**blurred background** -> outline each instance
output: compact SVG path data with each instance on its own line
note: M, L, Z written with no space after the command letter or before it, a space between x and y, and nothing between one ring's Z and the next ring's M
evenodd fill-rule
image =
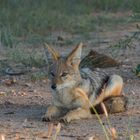
M106 30L116 30L116 26L130 23L140 21L140 0L40 0L0 0L0 40L3 45L12 47L12 46L16 45L20 42L28 43L32 44L41 43L45 41L52 43L55 41L51 38L52 33L56 31L59 35L59 32L63 32L71 34L79 34L87 36L90 35L87 33ZM72 43L72 40L67 40L67 43Z
M40 0L0 0L0 33L1 55L6 54L9 60L12 60L12 62L21 62L29 66L42 66L44 63L42 56L43 48L43 43L45 42L56 47L61 51L63 46L63 50L64 54L69 48L71 51L71 46L75 46L77 43L82 42L89 47L87 50L94 47L96 50L105 53L114 57L120 61L124 60L124 57L120 59L122 55L127 54L127 56L136 55L133 51L130 51L130 49L139 44L140 18L140 0Z

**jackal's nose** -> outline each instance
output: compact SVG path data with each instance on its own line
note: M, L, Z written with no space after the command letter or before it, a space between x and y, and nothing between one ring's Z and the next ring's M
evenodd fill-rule
M54 84L50 87L54 90L55 90L57 86L55 85L57 84Z

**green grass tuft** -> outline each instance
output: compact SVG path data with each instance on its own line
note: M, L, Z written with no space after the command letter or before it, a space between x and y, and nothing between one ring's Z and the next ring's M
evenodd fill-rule
M47 76L47 74L43 72L40 71L38 72L33 73L30 75L31 81L36 81L45 79Z
M20 47L16 47L8 50L8 54L6 55L8 55L8 59L13 62L17 63L21 63L25 65L25 66L34 67L41 67L45 65L45 60L43 58L42 54L37 54L39 53L35 50L32 50L28 51L25 49Z

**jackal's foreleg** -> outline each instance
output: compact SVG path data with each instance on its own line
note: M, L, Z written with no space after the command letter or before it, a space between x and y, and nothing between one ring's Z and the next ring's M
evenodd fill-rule
M87 118L91 118L91 116L92 116L89 108L90 108L89 100L86 94L82 89L78 88L77 88L72 92L74 92L75 98L75 100L73 104L76 108L77 106L77 108L70 111L64 116L62 120L67 123L68 123L73 120L75 120Z
M48 107L47 111L43 117L42 116L42 121L49 121L55 118L58 118L60 116L61 112L61 110L56 106L52 105Z
M76 109L69 112L63 117L63 121L67 123L68 123L73 120L83 119L87 118L91 118L92 117L91 113L89 109L79 108Z

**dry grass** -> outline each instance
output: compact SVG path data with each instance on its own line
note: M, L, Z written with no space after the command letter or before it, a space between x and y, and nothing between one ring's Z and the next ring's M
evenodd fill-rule
M0 136L0 140L6 140L4 135L2 133Z

